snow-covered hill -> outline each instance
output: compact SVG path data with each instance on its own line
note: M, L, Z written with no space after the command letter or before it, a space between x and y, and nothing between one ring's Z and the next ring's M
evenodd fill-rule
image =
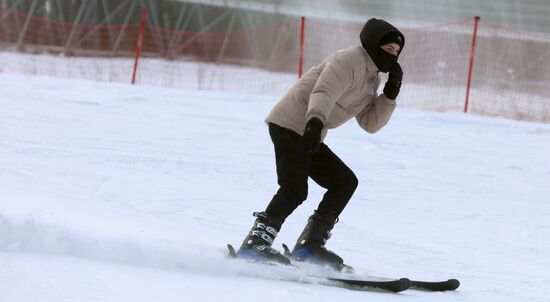
M231 262L224 259L226 242L238 245L253 222L252 212L264 209L276 189L272 146L263 120L277 99L257 96L194 91L0 74L0 301L336 301L548 301L548 285L550 281L550 125L520 122L452 113L445 114L398 109L390 124L374 136L364 132L352 121L328 134L327 143L356 173L361 183L327 245L363 273L382 276L433 279L459 278L463 283L459 291L448 293L409 292L394 294L353 291L320 285L316 281L286 270ZM323 191L312 183L309 199L287 220L276 242L292 244L321 197ZM287 278L302 279L305 284L279 280Z

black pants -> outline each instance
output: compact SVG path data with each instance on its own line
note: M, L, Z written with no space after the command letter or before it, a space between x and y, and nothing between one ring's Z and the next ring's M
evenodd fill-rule
M327 190L316 211L320 214L331 214L339 216L347 204L358 185L358 180L354 173L322 142L319 153L310 154L303 151L300 144L301 136L290 130L271 123L269 123L269 133L274 144L279 188L265 211L271 216L285 218L291 214L308 196L308 177L312 178L315 182Z

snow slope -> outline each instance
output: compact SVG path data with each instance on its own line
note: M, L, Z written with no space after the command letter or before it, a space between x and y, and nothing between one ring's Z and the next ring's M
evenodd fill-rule
M0 74L0 301L192 301L325 301L530 301L548 301L550 238L550 125L450 113L445 114L398 109L389 125L373 136L365 133L352 121L330 133L326 142L356 172L361 185L341 217L327 246L338 252L361 273L383 276L428 279L458 278L463 282L459 291L450 293L407 292L400 294L352 291L320 285L319 280L289 270L225 261L225 243L239 244L253 222L252 212L264 209L276 189L272 146L263 120L277 99L261 96L205 92L51 78ZM324 192L311 182L309 199L287 220L275 244L293 242ZM299 284L279 279L302 280Z

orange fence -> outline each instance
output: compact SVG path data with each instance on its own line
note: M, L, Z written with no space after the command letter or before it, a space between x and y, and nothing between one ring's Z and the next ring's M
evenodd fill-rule
M298 19L282 24L255 28L239 32L190 32L158 27L146 23L113 25L70 23L30 16L23 12L0 6L0 46L3 65L0 72L14 72L121 82L135 82L142 85L158 85L182 88L282 95L296 79L300 73L317 64L336 50L359 43L358 35L362 25L345 25L316 20ZM474 18L427 27L402 29L408 40L400 60L405 73L403 88L399 100L401 106L440 111L462 111L534 121L550 122L550 36L515 31Z

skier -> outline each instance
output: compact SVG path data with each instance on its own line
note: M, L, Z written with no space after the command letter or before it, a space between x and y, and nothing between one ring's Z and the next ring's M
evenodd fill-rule
M354 117L365 132L374 133L386 125L396 106L396 99L400 90L403 73L397 61L405 42L404 35L396 28L384 20L372 18L366 22L360 34L360 44L336 52L321 64L308 70L275 106L266 119L271 139L274 145L279 188L264 212L255 212L256 221L237 252L238 257L264 262L291 263L287 258L271 246L285 219L306 199L308 192L308 176L327 190L316 211L309 218L305 228L299 237L292 251L292 258L324 265L340 270L345 267L343 259L335 253L326 249L325 245L336 222L358 185L357 176L322 142L328 130L339 126ZM376 93L380 83L379 72L389 73L381 96Z

